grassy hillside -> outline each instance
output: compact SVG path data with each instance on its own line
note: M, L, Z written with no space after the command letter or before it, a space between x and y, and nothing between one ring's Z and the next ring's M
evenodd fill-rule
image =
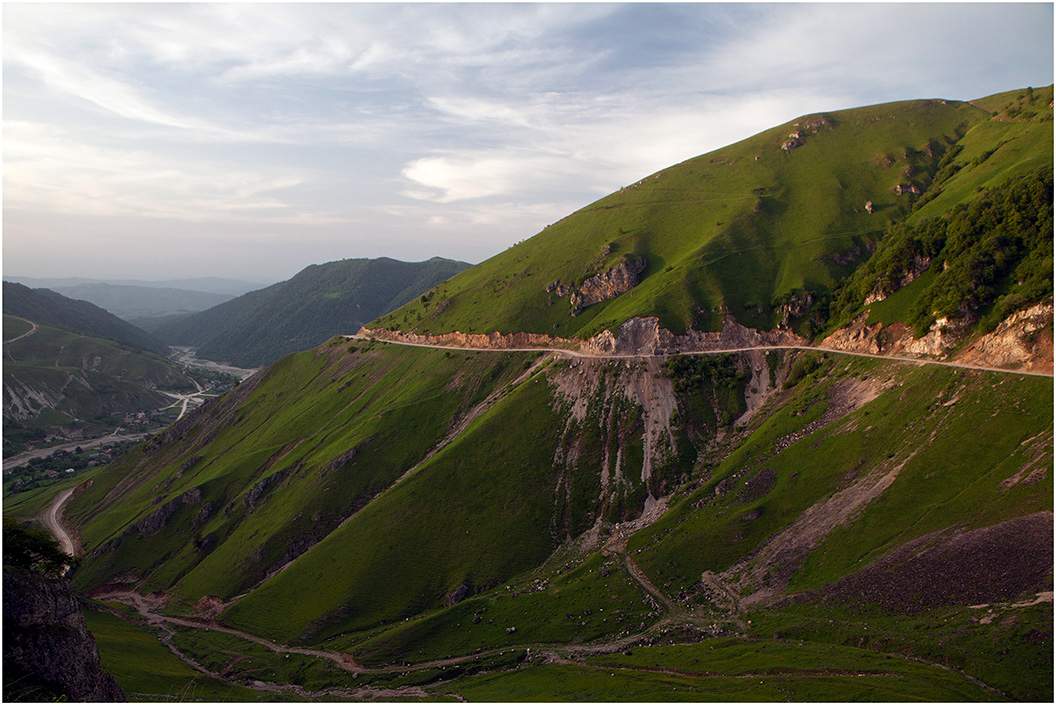
M1040 693L1032 675L992 668L1001 658L993 646L938 656L936 640L913 644L912 629L936 627L952 609L965 621L969 604L1026 600L1052 582L1028 557L1047 555L1041 545L1020 554L1000 541L1035 541L1031 533L1002 534L1003 527L1051 512L1052 383L1039 379L806 354L750 359L740 356L635 371L617 363L553 362L529 370L535 355L447 352L337 341L293 356L172 429L166 436L97 476L68 509L90 553L74 577L82 589L132 579L137 590L167 592L169 613L194 613L205 595L231 601L221 617L226 624L284 643L324 644L373 667L508 649L516 645L604 643L644 632L664 633L681 620L707 634L745 634L744 610L753 610L752 623L780 614L786 629L805 629L804 615L863 609L903 639L897 649L999 681L1005 692ZM962 570L1005 554L996 583L966 574L967 592L937 592L917 607L849 590L864 569L872 584L913 592L932 583L928 571ZM581 543L602 516L602 538L619 522L637 518L653 493L673 496L670 511L632 537L626 553ZM672 439L646 450L657 411L609 391L627 388L651 378L654 400L669 379L677 411L671 418ZM907 586L883 567L916 541L936 549L977 529L994 536L925 562ZM768 402L746 425L734 424L746 404L729 404L762 384ZM809 637L819 650L802 653L807 665L847 638L831 628ZM793 595L812 611L772 612L773 596ZM1027 637L1015 636L1017 659L1034 658L1036 647ZM665 692L645 673L626 674L645 692ZM715 580L745 602L732 613ZM640 570L668 602L658 602L633 571ZM468 424L458 420L484 399L486 408ZM547 693L544 679L527 684L525 693ZM891 642L881 640L867 649L887 654ZM453 687L475 693L477 678ZM641 478L647 456L653 464L647 481Z
M727 313L750 327L771 328L781 321L783 304L810 291L820 324L800 331L810 335L824 328L828 302L845 278L869 257L894 223L920 224L976 199L984 188L999 192L1010 179L1052 169L1052 87L1030 91L1016 91L969 103L939 100L902 102L808 116L653 174L553 224L534 236L436 288L428 298L414 301L377 321L377 325L423 332L520 330L586 337L636 316L655 315L672 331L718 329ZM589 306L576 315L554 283L576 286L631 256L647 263L636 286L613 298Z
M36 332L4 345L4 454L8 456L21 450L24 442L42 440L45 435L76 429L89 435L100 432L110 432L123 423L126 414L151 413L173 402L161 390L173 392L194 391L194 383L185 371L167 359L149 352L105 339L77 334L68 330L39 325ZM8 340L28 332L30 328L23 320L4 315L4 337Z
M235 393L174 427L148 455L129 457L106 477L100 477L70 511L85 520L84 539L93 548L105 547L107 558L87 564L78 579L88 584L133 572L159 589L170 588L192 601L205 594L228 596L237 595L321 540L418 461L443 437L457 415L465 413L498 386L523 372L528 358L453 356L439 352L416 356L342 345L292 356L272 367L262 379L245 382ZM92 506L106 496L114 510L99 515ZM478 364L460 372L473 359Z
M364 323L402 304L467 267L465 263L439 258L413 263L382 258L378 259L351 259L310 266L291 279L241 296L197 314L159 322L153 328L157 336L174 345L197 346L199 356L249 367L270 363L287 354L317 345L334 334L353 333Z
M48 289L31 289L21 284L4 281L3 286L3 314L20 317L40 324L68 330L81 335L110 340L120 344L162 354L167 353L167 346L145 332L91 303L68 298ZM5 333L5 340L11 337Z
M527 330L586 336L636 315L658 315L670 330L718 328L727 310L748 326L769 327L774 323L773 304L797 289L831 287L865 257L888 223L902 219L909 212L911 197L894 194L897 183L927 184L941 158L971 126L989 117L969 104L950 101L910 101L804 117L738 143L655 173L549 226L544 231L440 286L428 303L415 302L380 320L379 324L425 331ZM579 282L607 266L606 259L621 253L637 254L649 262L640 284L615 299L589 307L573 318L568 303L545 293L551 281ZM797 131L801 144L787 151L781 147ZM865 202L873 201L874 213L865 211Z
M834 328L869 307L871 321L910 323L921 334L939 316L967 318L987 331L1020 307L1052 296L1052 150L1053 146L1052 87L1034 91L1015 91L974 102L992 109L995 117L974 126L944 158L932 183L905 222L890 227L871 258L838 288L829 327ZM888 296L868 307L865 299L876 291ZM909 286L899 286L908 273L915 279Z
M407 347L337 338L287 356L90 477L64 511L86 549L73 583L150 615L115 614L130 626L163 634L169 647L233 687L291 688L303 698L722 700L1048 700L1052 698L1053 386L1049 378L802 350L624 360ZM536 331L585 336L636 315L656 314L672 330L716 328L728 311L748 326L776 326L782 305L807 290L814 296L805 334L861 317L926 327L936 315L968 317L982 329L1017 307L1052 295L1051 90L1004 94L974 102L913 101L807 117L654 175L552 225L538 236L450 279L380 320L383 325L426 331ZM258 309L240 344L264 345L267 322L348 313L349 266L342 261L213 310L272 291L283 307ZM572 307L567 286L583 301L640 274L645 278L614 299ZM46 500L38 492L8 503L24 519ZM136 678L135 658L124 655L125 679Z

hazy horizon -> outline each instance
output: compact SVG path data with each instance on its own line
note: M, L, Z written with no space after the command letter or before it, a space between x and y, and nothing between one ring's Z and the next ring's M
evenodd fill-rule
M1000 91L1052 83L1052 5L425 5L75 5L8 5L4 6L4 273L23 277L162 280L211 276L266 282L284 280L309 264L357 256L420 260L436 256L478 263L585 204L659 169L738 140L802 114L910 98L972 99Z

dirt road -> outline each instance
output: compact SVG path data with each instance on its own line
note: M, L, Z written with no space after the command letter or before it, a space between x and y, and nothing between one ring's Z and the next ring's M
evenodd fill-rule
M76 545L75 541L62 525L62 513L64 505L74 493L75 488L69 488L58 493L41 515L41 519L44 524L57 540L63 552L70 556L76 555Z
M10 316L12 317L30 324L31 328L30 330L13 338L2 341L6 344L12 343L35 334L39 330L39 326L34 322L18 316ZM9 313L4 315L10 315Z
M192 377L191 381L195 384L197 391L189 394L182 394L164 391L161 391L161 393L177 400L173 403L160 409L165 410L182 404L179 414L176 419L177 422L188 412L189 405L193 403L196 407L205 402L206 398L218 396L215 394L210 394L206 393L197 380Z
M887 360L916 365L936 365L971 370L1030 376L1053 377L1053 372L1013 370L958 362L923 359L905 356L854 352L819 346L791 345L766 345L668 353L626 353L618 354L592 353L564 348L531 347L519 348L480 348L395 341L354 334L342 336L346 339L385 343L403 346L474 352L550 352L570 357L604 359L638 359L683 356L715 355L761 351L795 350L830 353L840 355Z

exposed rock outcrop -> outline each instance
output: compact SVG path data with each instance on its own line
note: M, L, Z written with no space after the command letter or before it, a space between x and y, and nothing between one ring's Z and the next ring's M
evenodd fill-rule
M661 327L658 317L642 317L630 319L622 324L614 335L611 331L604 331L585 342L582 346L583 352L608 355L617 354L665 354L694 351L721 351L773 345L805 345L806 341L795 333L785 330L770 330L764 331L748 328L739 323L731 316L727 316L720 331L688 331L683 334L676 334Z
M945 359L954 348L961 342L969 327L964 320L937 319L926 334L918 338L914 336L912 329L900 322L885 327L882 323L868 324L868 314L862 314L849 325L834 332L822 341L822 347L880 355L901 355L918 356L924 358Z
M3 572L4 695L6 700L125 701L125 695L112 677L103 670L95 642L85 625L78 600L65 578L47 578L16 568L5 566Z
M623 258L616 266L587 278L579 287L573 289L569 295L572 316L574 316L590 305L614 298L636 286L639 282L641 273L645 271L647 264L646 259L635 256L629 256Z
M193 488L166 503L146 517L139 521L134 527L141 536L149 536L160 531L172 516L183 506L200 504L202 497L201 488Z
M1016 312L999 324L995 330L972 341L954 358L959 362L980 366L1035 371L1051 371L1053 367L1053 341L1052 337L1053 305L1051 301L1046 301ZM899 322L885 327L882 323L868 324L868 314L862 314L850 324L832 333L821 342L822 347L880 355L916 356L926 359L949 359L959 346L963 345L971 332L971 320L938 318L926 334L917 339L909 327Z
M801 318L809 312L815 301L815 297L813 293L809 291L796 291L776 307L779 318L778 328L784 329L788 329L796 320Z
M960 361L995 367L1012 368L1036 371L1053 371L1053 302L1046 301L1018 311L1004 320L991 332L974 341L956 358Z
M578 347L578 341L571 339L536 333L502 333L498 332L484 333L464 333L456 331L434 335L417 333L408 331L395 331L379 328L371 328L364 326L357 333L362 336L395 342L433 346L445 346L455 348L488 349L558 348L567 349L574 349Z
M788 152L803 145L808 135L814 135L823 129L832 127L832 123L826 116L818 116L814 117L806 118L799 122L794 123L791 130L781 144L781 150Z
M357 332L360 336L406 344L476 349L557 349L602 356L621 355L662 354L696 351L718 351L770 345L806 345L805 339L788 330L772 330L764 331L748 328L740 324L731 316L727 316L720 331L688 331L683 334L676 334L661 327L658 317L640 317L628 319L614 332L607 329L587 340L534 333L468 333L454 332L431 335L412 332L363 327Z

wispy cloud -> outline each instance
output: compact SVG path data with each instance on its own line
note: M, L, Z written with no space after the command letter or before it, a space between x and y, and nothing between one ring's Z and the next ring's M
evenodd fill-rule
M806 112L916 96L972 97L1019 85L1052 81L1052 6L1042 5L70 5L12 4L4 7L5 215L19 213L5 246L23 271L62 273L78 263L54 254L30 254L59 216L105 225L109 243L183 228L200 238L255 232L275 255L256 254L275 277L314 259L338 254L484 258L606 192L659 169Z

